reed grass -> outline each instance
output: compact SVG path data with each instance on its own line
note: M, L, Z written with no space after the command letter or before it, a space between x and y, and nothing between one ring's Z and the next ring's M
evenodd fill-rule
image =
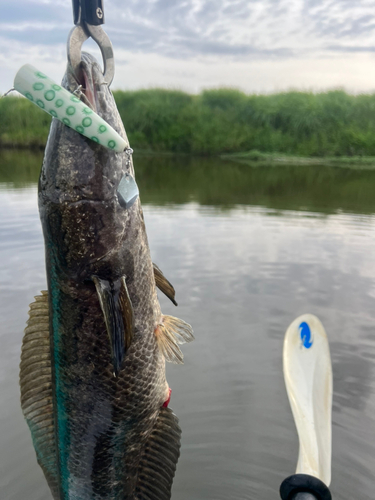
M134 149L158 152L167 152L203 155L212 155L245 152L255 155L259 154L282 155L302 157L330 157L375 156L375 94L351 95L339 90L324 93L290 92L268 95L247 95L235 89L206 90L196 96L173 90L152 89L133 91L115 91L114 95L131 144ZM43 147L46 141L50 119L48 115L24 99L8 97L0 100L0 146Z

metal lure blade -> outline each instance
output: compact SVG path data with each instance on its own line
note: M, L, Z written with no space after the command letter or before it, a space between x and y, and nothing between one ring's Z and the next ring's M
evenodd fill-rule
M128 209L134 204L139 195L139 190L135 180L130 174L125 174L121 180L118 187L117 193L119 202L122 207Z

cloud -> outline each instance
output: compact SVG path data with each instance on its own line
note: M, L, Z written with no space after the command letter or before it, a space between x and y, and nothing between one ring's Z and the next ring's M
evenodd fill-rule
M344 52L352 55L372 53L375 46L375 15L373 11L373 0L270 0L126 0L105 0L105 28L113 43L116 55L121 53L124 59L135 61L131 54L145 60L154 56L170 62L182 61L187 67L197 61L205 60L208 65L219 61L231 65L241 61L245 64L268 61L271 65L276 61L304 61L319 58L340 58ZM11 60L18 60L32 48L44 59L53 59L63 52L61 48L65 43L73 22L71 4L65 0L16 0L12 2L3 2L0 26L3 72L14 66ZM66 57L59 55L61 64Z
M365 46L367 41L375 41L375 21L372 2L361 0L354 2L335 0L184 0L177 1L165 0L134 0L126 3L126 7L118 0L114 0L109 4L110 10L106 19L111 21L108 31L113 30L125 37L128 47L135 50L144 50L175 56L180 53L185 57L195 57L199 55L216 54L242 56L247 59L259 56L271 58L275 56L296 57L308 51L323 50L327 47L345 46L345 42L349 39L360 47Z
M366 42L375 43L375 20L372 1L364 0L351 1L343 0L131 0L112 0L105 3L106 29L118 46L124 49L158 53L173 57L192 57L209 54L249 58L260 56L267 58L297 56L305 51L322 50L326 47L342 49L348 40L360 47L367 47ZM53 44L63 41L72 23L72 13L66 2L34 1L9 2L3 6L0 26L1 34L9 39L32 43Z

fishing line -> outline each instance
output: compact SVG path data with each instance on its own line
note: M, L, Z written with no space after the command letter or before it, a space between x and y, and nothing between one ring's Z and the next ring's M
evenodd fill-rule
M1 96L1 98L5 97L9 94L14 91L16 91L16 90L15 88L11 88L11 89L6 92L6 93Z

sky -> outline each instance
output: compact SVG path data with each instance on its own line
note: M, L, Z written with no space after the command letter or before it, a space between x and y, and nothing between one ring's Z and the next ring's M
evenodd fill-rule
M375 0L104 0L105 30L113 43L116 67L112 89L131 89L161 87L182 90L194 93L206 88L229 87L238 88L248 93L269 93L293 89L317 91L338 88L354 93L375 91ZM73 23L71 0L0 0L0 93L12 88L15 74L23 64L30 63L57 81L61 81L66 65L66 42ZM95 43L89 39L82 47L102 59Z

